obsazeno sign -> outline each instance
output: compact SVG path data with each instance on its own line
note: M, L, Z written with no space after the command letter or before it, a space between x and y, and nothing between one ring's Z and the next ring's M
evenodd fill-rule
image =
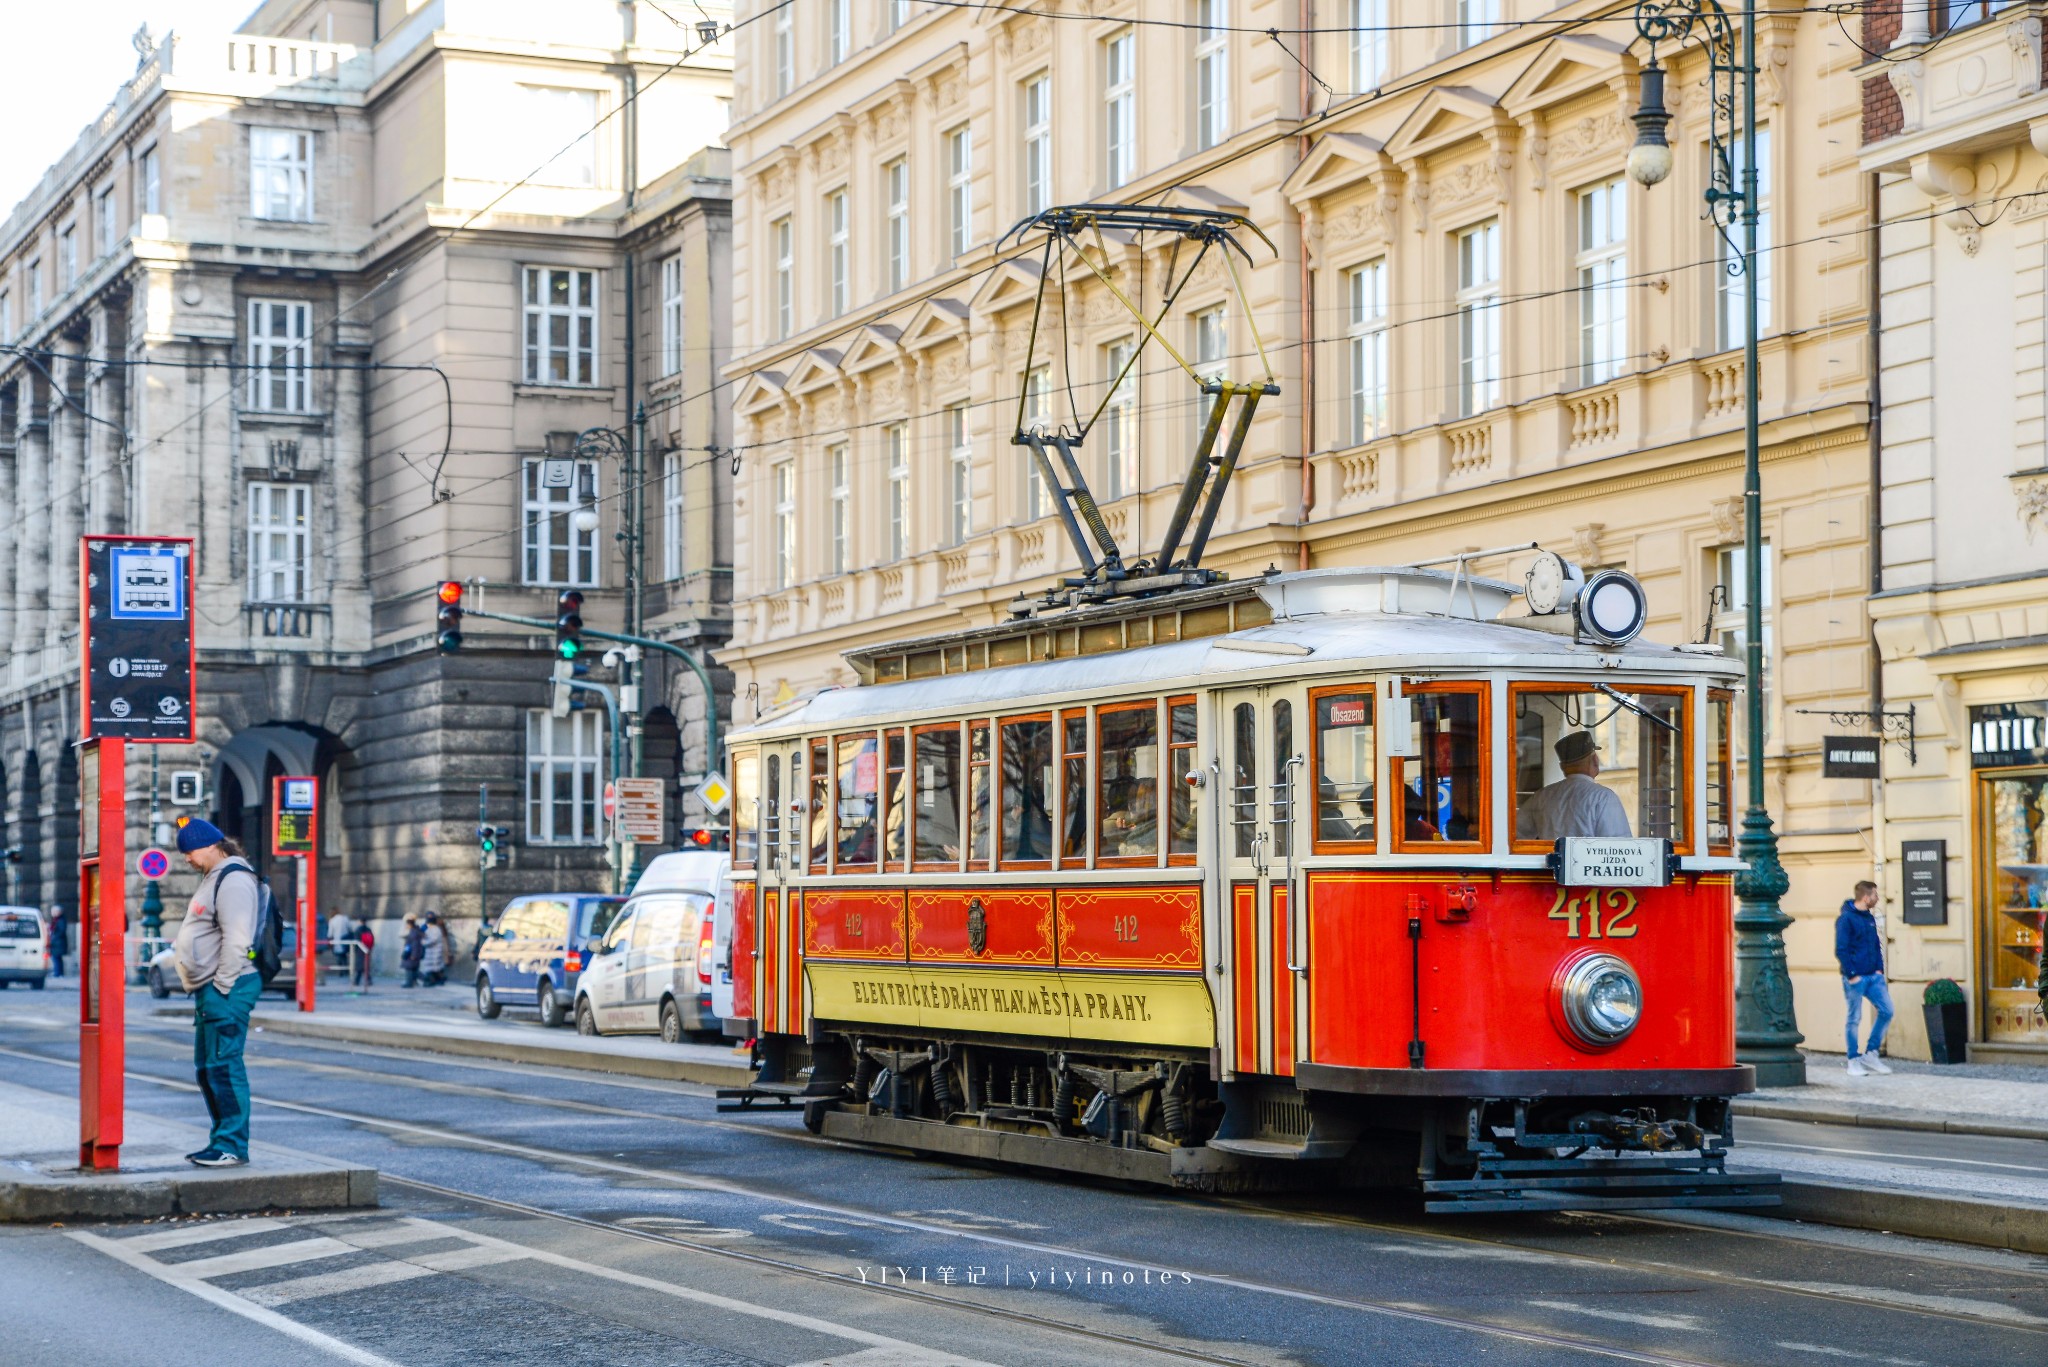
M193 543L190 538L93 536L81 539L81 586L85 738L187 744L194 739Z

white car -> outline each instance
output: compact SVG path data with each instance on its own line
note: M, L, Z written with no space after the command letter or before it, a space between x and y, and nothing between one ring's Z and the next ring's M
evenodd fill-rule
M16 982L26 982L34 989L44 989L49 970L46 924L38 908L22 906L0 906L0 989Z
M731 892L729 855L694 851L661 856L650 863L626 904L588 956L577 984L574 1017L579 1034L658 1033L666 1042L680 1042L690 1035L719 1035L722 1023L714 1007L714 930L721 897L730 919Z

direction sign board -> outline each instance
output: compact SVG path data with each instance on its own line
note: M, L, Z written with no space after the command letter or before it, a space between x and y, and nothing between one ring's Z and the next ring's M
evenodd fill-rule
M1550 859L1558 884L1568 886L1660 887L1670 884L1673 862L1671 841L1659 838L1623 837L1567 837L1559 839Z
M712 814L722 813L729 805L731 794L730 788L721 774L713 773L706 776L694 790L695 797Z
M90 536L81 538L80 550L85 738L116 738L153 743L190 743L194 738L193 555L191 538Z
M620 838L640 843L660 843L666 836L664 816L664 780L657 778L619 778L615 785L616 832Z
M170 865L169 856L161 849L152 847L144 850L137 857L136 865L138 874L145 880L159 880L167 875Z

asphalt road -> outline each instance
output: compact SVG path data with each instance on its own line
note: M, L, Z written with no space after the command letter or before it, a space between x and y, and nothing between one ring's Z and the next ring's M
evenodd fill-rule
M338 1361L407 1364L727 1364L1416 1363L1884 1364L1903 1367L2048 1363L2048 1259L1723 1214L1665 1218L1600 1215L1425 1220L1398 1203L1329 1198L1201 1199L890 1156L810 1137L792 1114L716 1114L707 1088L261 1037L250 1048L259 1138L375 1166L384 1174L384 1209L370 1214L181 1221L113 1228L0 1230L0 1281L7 1303L0 1359L12 1364L263 1364ZM69 996L10 994L0 1001L0 1056L10 1080L63 1093L76 1088ZM148 1016L139 1001L131 1018L130 1107L188 1122L204 1118L190 1081L189 1025ZM1745 1138L1815 1149L1816 1127L1750 1120ZM1838 1131L1867 1149L1893 1135Z

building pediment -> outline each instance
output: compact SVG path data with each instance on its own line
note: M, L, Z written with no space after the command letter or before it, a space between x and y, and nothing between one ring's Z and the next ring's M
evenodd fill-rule
M1548 42L1499 99L1500 107L1516 118L1592 92L1613 88L1617 82L1631 80L1636 74L1638 61L1625 47L1596 35L1567 35Z
M800 396L838 385L845 379L845 373L840 364L843 353L835 349L819 347L808 350L800 357L790 373L786 386L789 393Z
M854 375L901 360L903 352L900 342L900 329L888 324L877 323L862 327L842 356L839 367L842 373Z
M1494 99L1471 87L1448 85L1432 88L1386 142L1385 152L1396 160L1405 161L1425 157L1469 139L1498 136L1513 128L1513 121Z
M775 410L783 404L788 396L784 372L763 369L752 372L741 382L733 400L735 413L742 417L750 417Z
M970 313L986 316L1036 301L1042 274L1038 260L1034 257L1017 257L1009 260L992 270L970 301Z
M1351 186L1396 172L1395 163L1378 140L1356 133L1331 133L1317 139L1309 156L1289 176L1282 186L1283 193L1297 207Z
M948 297L934 297L923 301L912 314L902 331L899 342L902 348L915 352L952 340L957 340L965 336L970 307L966 302Z

